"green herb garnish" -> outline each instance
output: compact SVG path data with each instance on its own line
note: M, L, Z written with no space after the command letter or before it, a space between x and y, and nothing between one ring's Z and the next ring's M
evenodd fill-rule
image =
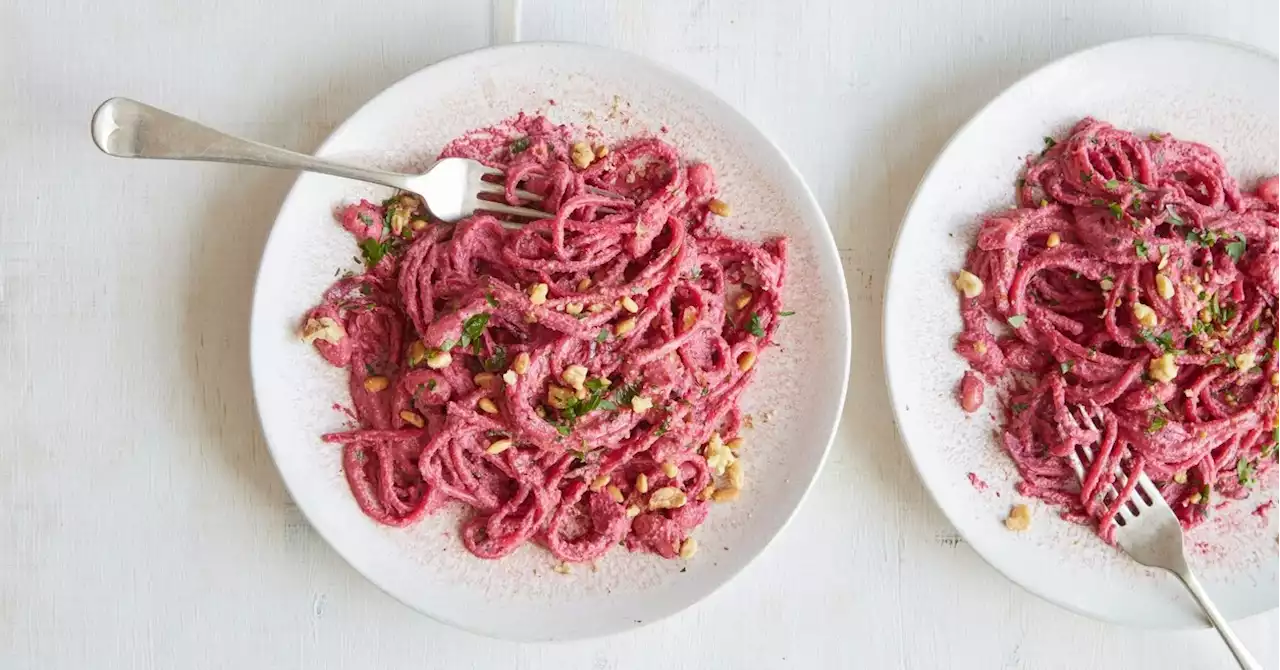
M1075 364L1075 361L1070 359L1060 362L1060 369L1062 374L1066 374L1072 370Z
M501 346L496 346L493 351L493 355L487 358L482 360L482 366L485 371L492 372L498 372L506 369L508 365L507 351L505 347Z
M491 292L485 294L486 303L493 307L499 307L499 302Z
M1104 183L1104 188L1107 190L1113 190L1117 189L1119 185L1119 181L1115 179L1111 179Z
M1236 233L1237 240L1226 244L1226 252L1234 261L1238 262L1244 254L1247 248L1247 244L1246 239L1242 233Z
M1237 463L1236 470L1239 483L1243 486L1250 487L1254 486L1257 482L1255 474L1256 466L1245 458L1241 457Z
M1109 203L1107 206L1110 211L1114 217L1118 220L1123 218L1123 209L1120 204L1116 203Z
M473 342L479 342L484 329L490 318L490 314L481 312L467 319L463 324L459 343L464 348L471 346Z
M1025 403L1018 402L1012 404L1011 409L1015 414L1019 414L1029 408L1029 404Z
M746 329L749 333L757 337L763 337L765 332L761 325L759 313L753 312L750 317L747 324Z
M530 141L528 137L522 137L511 142L509 146L510 152L513 154L518 154L528 149L530 145Z
M1136 254L1139 258L1146 259L1148 258L1148 249L1144 240L1136 239L1133 242Z
M1146 430L1146 433L1151 434L1155 433L1163 429L1167 425L1168 421L1164 416L1157 415L1152 418L1150 423Z
M793 311L781 311L783 312L779 312L778 316L781 317L787 317L792 316L796 313Z
M372 238L368 238L359 243L360 248L366 265L370 268L376 266L381 259L388 253L389 247L387 243L381 242Z
M1027 317L1023 314L1017 314L1010 316L1007 320L1008 324L1014 328L1020 328L1025 324Z

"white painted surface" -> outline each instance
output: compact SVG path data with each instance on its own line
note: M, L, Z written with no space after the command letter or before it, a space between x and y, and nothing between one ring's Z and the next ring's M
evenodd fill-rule
M287 500L260 437L248 389L246 324L252 269L291 176L248 168L114 161L97 154L86 135L94 104L115 93L140 98L267 142L308 150L373 93L424 64L488 43L489 4L429 0L174 3L157 1L12 3L0 13L0 426L0 668L292 667L565 668L695 667L1042 668L1094 667L1231 668L1229 657L1212 633L1155 633L1106 626L1066 613L1013 587L957 540L921 487L892 431L880 363L879 308L889 243L914 185L947 136L988 98L1036 65L1088 44L1148 32L1203 32L1277 50L1277 3L1267 0L1232 0L1207 9L1194 0L945 2L538 0L524 1L523 38L591 41L644 53L704 82L751 117L793 157L826 211L844 253L854 313L853 384L840 438L813 494L778 542L726 588L678 617L624 636L564 645L517 645L465 635L413 614L364 581L317 538ZM1273 612L1238 624L1238 631L1266 668L1277 668L1277 615Z

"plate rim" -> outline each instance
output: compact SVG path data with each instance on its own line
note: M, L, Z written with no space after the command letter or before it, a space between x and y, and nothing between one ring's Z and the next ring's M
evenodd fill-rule
M397 603L438 622L488 638L526 642L586 640L646 627L692 608L724 587L757 562L793 522L828 463L844 411L848 391L852 354L852 321L846 275L830 223L800 170L774 139L737 108L693 78L650 58L628 51L589 44L564 41L531 41L481 47L455 54L420 67L373 94L337 125L313 151L313 155L323 156L365 110L387 96L426 75L428 71L471 59L481 59L497 52L535 52L542 49L575 50L588 56L594 53L627 60L682 85L745 126L754 130L787 176L794 180L795 189L789 189L814 225L812 239L817 255L829 257L836 274L836 286L829 289L838 305L833 332L839 343L839 387L825 442L811 475L800 489L794 505L759 548L735 568L689 589L695 597L640 623L608 624L562 635L516 635L467 623L439 610L429 610L394 593L389 581L364 571L315 519L289 482L267 430L267 422L258 399L260 383L256 371L260 364L254 334L259 329L260 291L268 253L277 235L281 214L295 197L306 172L298 172L273 218L254 277L248 323L250 384L259 428L281 482L306 522L349 567Z
M1107 41L1077 50L1054 59L1035 68L1004 88L979 108L950 135L922 175L907 204L891 245L887 278L882 296L883 307L881 317L881 354L895 432L922 484L943 516L985 563L1007 580L1044 601L1066 610L1096 621L1148 630L1202 630L1212 628L1211 623L1172 625L1107 616L1103 613L1092 611L1055 599L1038 586L1016 578L997 564L998 560L990 556L984 542L975 543L956 520L956 512L941 504L921 464L921 457L904 435L900 425L904 419L899 412L899 395L891 370L891 363L888 351L890 314L895 303L891 300L899 261L898 249L908 221L926 184L959 138L993 107L1032 81L1052 70L1062 67L1088 54L1135 43L1190 42L1233 48L1280 64L1280 56L1253 45L1213 36L1184 33L1162 33ZM1279 602L1268 608L1249 613L1234 620L1241 620L1276 610L1280 606Z

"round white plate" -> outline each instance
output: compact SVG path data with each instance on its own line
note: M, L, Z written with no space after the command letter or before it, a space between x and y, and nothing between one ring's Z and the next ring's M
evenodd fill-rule
M295 335L300 320L342 268L353 268L354 241L332 220L334 206L357 197L385 197L387 191L327 176L302 174L286 199L268 240L257 280L251 326L251 360L255 396L266 439L289 491L315 528L355 568L388 593L434 618L478 633L518 640L572 639L629 629L677 612L711 593L757 556L793 515L822 465L841 412L849 368L850 326L844 280L833 238L812 195L783 154L739 113L699 86L634 55L581 45L537 43L486 49L443 61L407 77L370 101L323 143L319 155L403 171L422 171L450 139L521 112L545 114L555 121L600 128L609 139L654 132L679 148L687 158L710 162L735 213L724 225L732 235L755 239L781 234L791 237L789 275L784 296L785 308L796 312L779 331L778 346L762 357L759 377L742 402L756 428L747 432L749 486L737 503L717 505L698 532L699 554L690 561L667 561L617 548L592 567L577 565L569 576L554 572L551 554L531 545L498 562L469 555L457 537L458 511L447 509L404 530L379 526L361 514L343 478L339 450L320 441L320 434L341 428L345 417L331 406L348 402L343 371L330 367Z
M1043 148L1043 136L1060 137L1087 114L1135 131L1170 131L1179 137L1204 142L1218 150L1242 185L1251 186L1259 176L1277 173L1277 57L1234 45L1202 38L1168 36L1119 41L1079 52L1049 65L1018 82L985 107L953 137L921 182L900 230L886 288L884 326L885 363L898 429L924 482L952 523L979 554L1013 581L1049 601L1094 618L1142 626L1176 628L1205 626L1203 617L1173 577L1138 565L1126 555L1102 543L1089 528L1063 521L1048 506L1015 494L1016 471L994 438L997 401L990 391L982 411L967 416L955 402L954 390L966 365L951 349L962 324L952 282L984 214L1013 205L1013 187L1024 157ZM1187 541L1193 565L1225 614L1236 619L1277 607L1276 512L1265 520L1249 513L1276 494L1274 477L1251 495L1191 533ZM1006 530L1002 523L1011 503L1028 502L1034 511L1031 529L1021 534ZM968 481L970 471L989 485L982 492Z

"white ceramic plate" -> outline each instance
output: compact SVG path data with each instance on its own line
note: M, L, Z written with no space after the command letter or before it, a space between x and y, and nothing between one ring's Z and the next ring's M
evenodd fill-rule
M1205 142L1221 152L1234 175L1245 185L1277 170L1278 67L1275 56L1208 39L1170 36L1136 39L1103 45L1064 58L1026 77L996 98L955 135L923 179L899 232L886 291L884 334L886 370L898 427L925 484L949 519L979 554L1016 583L1057 604L1099 619L1152 627L1203 627L1204 619L1172 576L1142 567L1096 538L1090 529L1060 520L1048 506L1015 495L1016 471L993 437L996 400L989 390L984 410L969 417L957 405L953 392L966 365L951 349L961 326L952 273L959 269L983 214L1013 205L1013 185L1025 156L1043 147L1043 136L1061 137L1080 117L1091 115L1128 129L1170 131L1180 137ZM1267 522L1249 513L1276 494L1274 478L1261 489L1189 535L1193 565L1224 613L1235 619L1277 607L1276 513ZM1013 502L1031 502L1033 525L1025 534L1007 531L1001 523ZM975 472L989 487L981 492L966 477Z
M679 611L711 593L758 555L793 515L823 462L842 408L850 356L850 326L842 268L824 217L802 180L780 151L736 111L702 88L639 57L593 47L564 44L522 44L471 52L426 68L382 92L345 123L321 146L320 155L387 168L421 172L451 138L524 111L545 114L558 122L598 126L610 139L657 132L691 158L710 162L735 213L725 224L733 235L754 238L785 233L792 241L785 307L796 312L779 331L779 346L762 358L759 380L744 397L744 409L755 416L748 457L749 487L737 503L715 506L710 518L696 533L701 548L693 561L668 561L619 549L600 560L598 572L579 565L570 576L554 573L551 555L531 545L500 561L485 561L468 554L457 537L458 514L448 509L405 530L380 527L359 512L342 475L339 450L320 442L320 434L340 428L344 419L331 405L348 402L342 370L331 368L296 337L300 317L316 302L339 268L353 267L354 243L333 221L332 208L347 199L387 195L375 187L319 175L302 175L285 201L267 243L258 278L252 315L251 352L254 391L265 435L286 485L314 527L347 561L386 592L432 617L481 634L520 640L571 639L633 628Z

